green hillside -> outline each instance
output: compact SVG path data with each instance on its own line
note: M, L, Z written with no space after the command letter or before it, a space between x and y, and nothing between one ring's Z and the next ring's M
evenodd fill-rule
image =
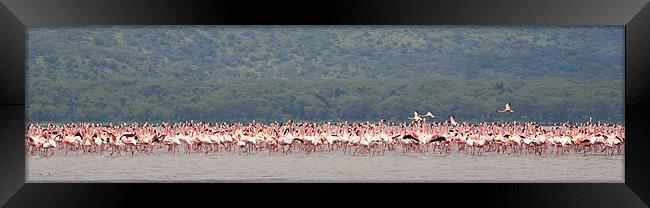
M359 121L383 119L402 121L415 110L432 112L445 118L454 113L461 120L499 120L582 121L591 116L599 120L623 122L623 27L389 27L248 26L244 27L217 27L99 27L77 28L31 28L28 32L27 108L29 121L167 121L194 120L215 121L330 120L348 120ZM517 114L507 116L493 112L507 101L512 102Z

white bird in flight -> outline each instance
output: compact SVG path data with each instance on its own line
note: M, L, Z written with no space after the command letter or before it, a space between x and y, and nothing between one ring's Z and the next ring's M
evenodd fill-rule
M414 111L414 116L413 118L409 117L409 119L414 120L416 122L420 122L422 119L418 113L416 112L418 111Z
M502 110L497 110L497 112L501 112L512 113L514 112L511 107L510 102L508 102L505 104L505 108Z
M457 125L458 123L456 121L454 116L452 114L450 117L450 123L453 125Z

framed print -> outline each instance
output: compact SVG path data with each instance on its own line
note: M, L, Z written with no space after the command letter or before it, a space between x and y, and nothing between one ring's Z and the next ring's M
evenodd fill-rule
M146 204L147 196L179 195L202 185L210 192L190 191L198 198L256 190L263 196L275 187L213 183L419 183L428 195L477 198L476 203L508 206L647 207L649 182L646 176L648 141L642 138L648 130L647 67L649 7L645 1L610 2L508 1L478 2L465 1L333 2L266 2L200 1L190 2L156 1L146 2L110 1L2 1L0 42L2 78L2 158L3 182L1 200L7 207L40 206L88 206L99 203L110 206L130 205L128 200L110 200L126 195L141 196L136 203ZM325 189L314 190L320 197L335 193L356 194L356 188L335 192ZM411 190L396 184L395 190Z

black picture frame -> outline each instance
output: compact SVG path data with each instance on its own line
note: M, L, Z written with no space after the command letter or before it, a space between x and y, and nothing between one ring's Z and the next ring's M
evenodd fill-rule
M165 196L175 196L200 187L210 191L193 194L199 198L211 200L215 196L253 190L260 193L274 193L276 186L253 187L249 185L191 184L99 184L25 183L24 123L25 119L25 84L26 28L30 26L141 25L376 25L625 25L625 123L626 127L625 182L606 184L540 184L536 183L520 184L428 184L416 185L425 189L415 201L427 202L474 193L472 200L458 198L463 205L472 204L479 206L520 207L647 207L650 202L650 182L648 168L650 164L650 140L644 137L650 132L650 120L646 116L650 111L650 58L650 7L647 1L565 0L507 0L487 1L449 0L380 2L367 0L359 1L275 1L180 1L158 0L135 1L125 0L0 0L0 128L4 135L0 140L0 203L8 207L81 207L146 205L152 199L126 196L139 196L162 197L165 203L183 203L187 200L164 200ZM333 189L340 194L357 194L358 188L341 188L323 189L298 185L297 190L308 188L312 194L325 196ZM393 198L406 188L392 184L388 190L396 190L396 194L385 194L393 191L381 191L382 196ZM364 192L371 195L387 188L377 187ZM319 204L330 203L327 198L317 198ZM264 202L256 199L246 203Z

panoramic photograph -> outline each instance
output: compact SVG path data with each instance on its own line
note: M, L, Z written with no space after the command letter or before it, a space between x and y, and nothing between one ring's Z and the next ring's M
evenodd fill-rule
M28 27L27 46L25 142L26 181L30 183L91 182L326 182L537 183L624 183L625 132L624 112L624 26L90 26L86 27Z

